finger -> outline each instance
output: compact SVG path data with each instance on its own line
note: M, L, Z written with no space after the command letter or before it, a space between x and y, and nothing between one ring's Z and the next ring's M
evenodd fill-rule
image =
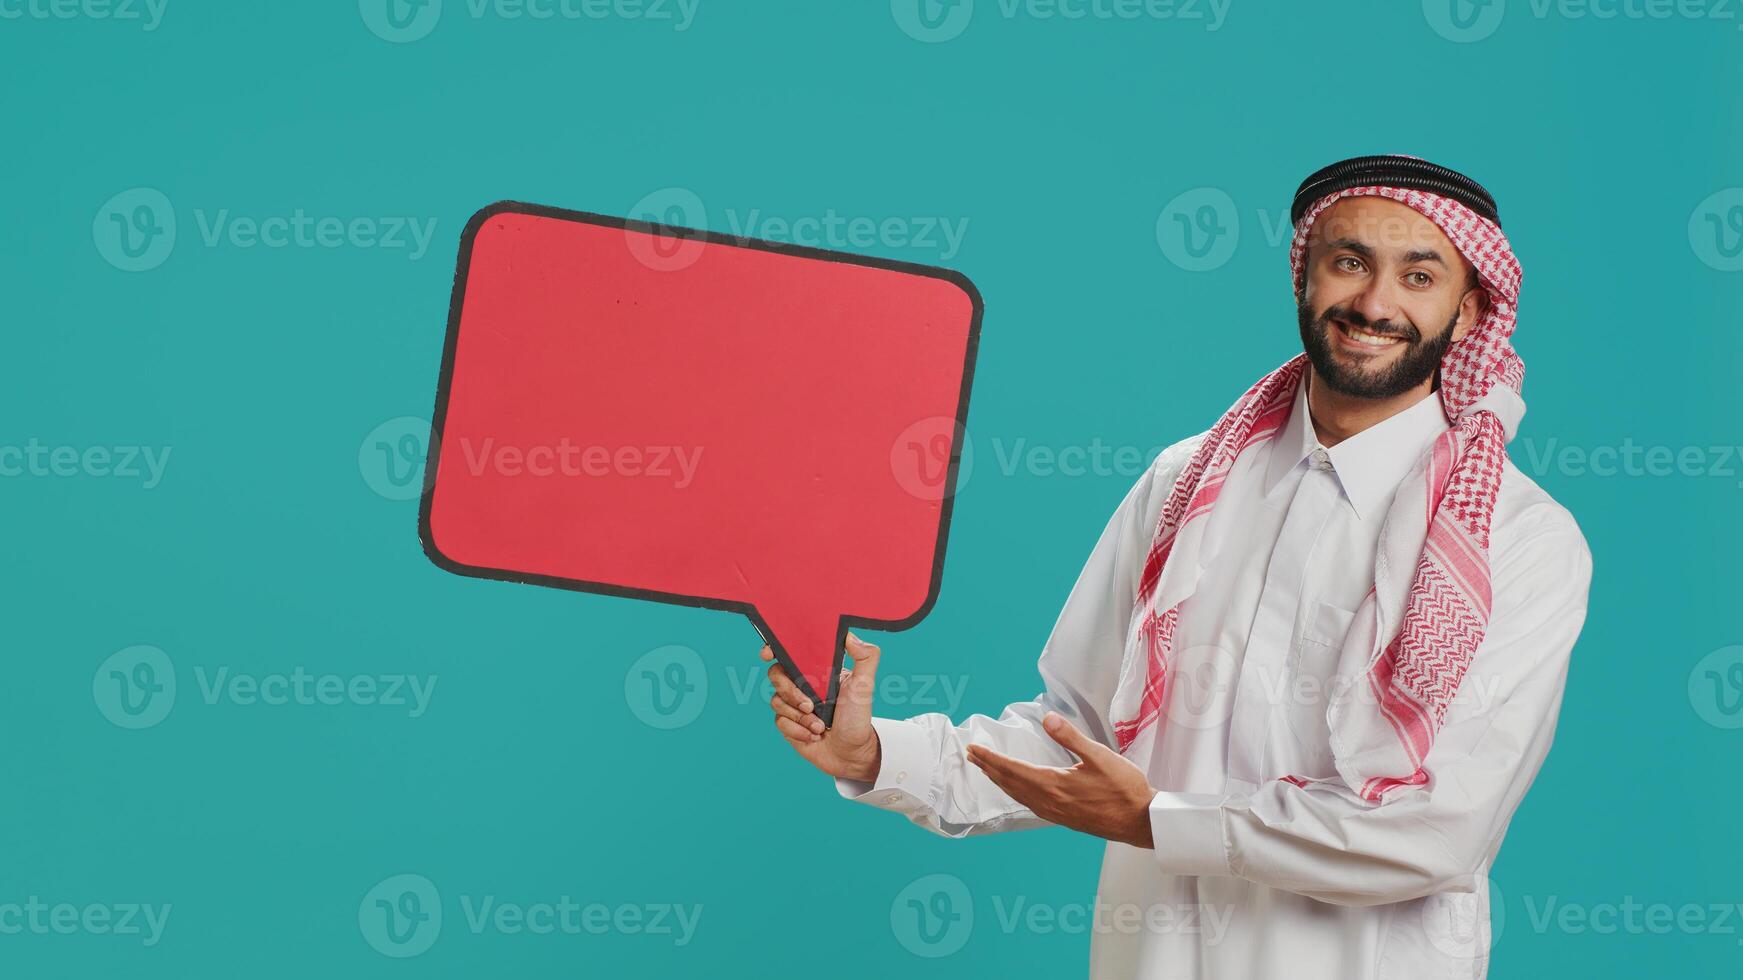
M771 699L771 706L778 715L789 719L817 734L823 734L825 727L820 718L813 713L802 712L778 695Z
M803 712L809 712L815 709L810 698L803 693L788 677L782 667L777 663L769 667L768 676L774 687L776 695Z
M968 752L968 758L1002 786L1009 784L1027 787L1032 790L1041 788L1060 775L1060 770L1033 765L999 753L980 745L970 745Z
M1037 778L1049 773L1057 774L1062 771L1051 767L1038 766L998 752L981 744L971 744L966 751L969 759L984 768L990 768L1001 772L1033 778Z
M1084 734L1056 711L1050 711L1043 717L1043 729L1058 743L1076 755L1087 764L1096 765L1106 761L1105 754L1113 752L1109 748Z
M764 661L773 661L773 654L772 650L768 645L764 645L759 652L759 658Z
M970 753L970 759L987 777L996 786L1017 802L1033 810L1043 805L1045 797L1040 788L1027 774L1006 764L1015 761L994 753Z
M880 648L863 640L849 631L846 641L846 652L853 660L853 668L841 685L842 692L854 698L869 702L875 690L876 677L881 656Z
M796 722L784 717L777 716L776 722L777 727L784 736L795 743L808 744L819 740L820 736L802 727Z

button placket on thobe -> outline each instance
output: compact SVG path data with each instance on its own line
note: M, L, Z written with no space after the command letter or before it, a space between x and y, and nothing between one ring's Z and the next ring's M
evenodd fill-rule
M1292 679L1284 674L1291 661L1291 646L1297 620L1311 603L1312 590L1305 581L1310 559L1342 491L1325 449L1321 446L1306 459L1284 523L1267 564L1265 579L1242 662L1231 715L1227 767L1229 792L1249 792L1272 775L1266 771L1266 753L1271 727L1288 708L1287 699Z

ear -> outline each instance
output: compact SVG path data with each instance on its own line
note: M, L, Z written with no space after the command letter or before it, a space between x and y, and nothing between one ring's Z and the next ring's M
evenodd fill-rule
M1451 335L1451 342L1455 343L1461 340L1480 323L1488 311L1489 301L1487 290L1480 286L1467 291L1460 301L1458 317Z

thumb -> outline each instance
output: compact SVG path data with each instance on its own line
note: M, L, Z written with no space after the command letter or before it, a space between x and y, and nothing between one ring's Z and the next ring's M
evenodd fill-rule
M875 690L876 677L881 656L879 647L862 640L850 632L847 634L846 653L853 658L854 665L846 685L846 693L858 703L870 706Z
M1103 761L1104 754L1112 750L1084 734L1056 711L1050 711L1043 717L1043 727L1054 740L1075 754L1086 763L1093 765Z

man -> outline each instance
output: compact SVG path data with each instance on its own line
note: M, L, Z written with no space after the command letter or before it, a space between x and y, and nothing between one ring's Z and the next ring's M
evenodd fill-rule
M1166 449L1126 496L1090 556L1040 657L1041 697L956 725L939 713L896 721L870 716L879 650L854 638L832 729L776 665L775 723L800 756L836 778L839 791L951 837L1056 823L1107 839L1091 953L1091 976L1261 978L1483 977L1488 956L1488 867L1552 740L1571 650L1585 617L1591 557L1575 520L1505 457L1522 413L1523 366L1510 345L1521 277L1490 194L1469 178L1412 156L1347 159L1311 175L1295 194L1291 259L1304 352L1260 380L1209 430ZM1214 915L1222 931L1181 927Z

